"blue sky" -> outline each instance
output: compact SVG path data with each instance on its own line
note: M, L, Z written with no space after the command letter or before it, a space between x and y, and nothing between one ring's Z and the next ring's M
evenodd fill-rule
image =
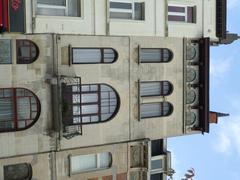
M218 47L211 47L211 54L210 87L210 109L216 111L230 113L229 117L220 118L218 125L211 125L209 134L201 135L194 135L168 139L168 148L172 153L173 168L175 169L176 173L173 180L181 180L187 169L194 168L196 173L194 180L240 180L240 53L240 40L239 40L230 45L222 45ZM240 0L228 0L228 32L237 33L240 35Z

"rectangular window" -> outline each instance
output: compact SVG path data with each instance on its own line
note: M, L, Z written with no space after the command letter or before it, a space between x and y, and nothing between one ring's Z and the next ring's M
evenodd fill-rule
M11 40L6 39L2 39L1 41L0 39L0 64L10 64L12 63L11 50Z
M159 156L155 156L151 158L151 174L160 173L162 173L163 172L165 168L164 166L164 162L166 159L165 160L166 156L165 155L161 155Z
M37 15L56 16L65 16L80 17L81 15L80 11L81 3L80 5L80 0L37 0Z
M110 0L110 8L109 10L110 14L110 18L117 19L122 19L139 20L144 20L145 18L145 3L143 2L134 2L134 0L129 0L129 2L123 1L118 1L120 0L114 1L115 0Z
M110 168L112 159L111 153L107 152L103 152L105 153L91 154L85 155L71 156L70 157L70 173L73 174L79 173L82 172L93 171Z
M162 93L162 89L161 82L141 82L140 85L140 95L141 97L152 96L160 96Z
M168 21L184 22L191 23L196 23L196 6L192 6L178 5L168 5Z

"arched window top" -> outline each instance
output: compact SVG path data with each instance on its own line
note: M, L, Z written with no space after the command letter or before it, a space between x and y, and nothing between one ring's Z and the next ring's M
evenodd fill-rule
M71 174L75 174L84 172L88 172L93 171L107 169L111 167L112 165L112 154L109 152L101 152L103 153L92 154L80 155L74 156L70 156L70 172Z
M141 104L140 110L140 114L141 118L147 118L158 117L162 117L171 115L173 111L173 107L171 103L167 102L160 102L156 103L145 103Z
M173 58L173 53L170 49L164 48L141 48L139 54L140 62L143 63L163 63L171 61Z
M112 63L116 61L118 57L118 55L117 51L111 48L74 48L76 47L70 49L73 51L71 52L72 56L72 64L93 64Z
M30 127L38 120L40 113L40 102L37 97L34 93L26 89L22 88L3 88L5 89L0 89L0 132L6 132L22 130L26 129Z
M168 81L145 81L140 83L140 95L141 97L154 96L166 96L171 94L173 90L173 84Z
M4 166L4 180L31 180L32 178L32 168L31 164L27 163L18 163L20 164L16 164L8 165Z
M63 107L62 111L63 115L63 122L65 125L84 124L99 123L111 120L117 113L119 109L120 103L120 99L117 93L111 86L104 84L83 84L79 86L72 85L68 86L63 86Z
M30 64L37 60L37 59L39 55L39 49L37 45L32 41L24 39L25 40L21 39L22 40L16 40L17 59L17 64Z

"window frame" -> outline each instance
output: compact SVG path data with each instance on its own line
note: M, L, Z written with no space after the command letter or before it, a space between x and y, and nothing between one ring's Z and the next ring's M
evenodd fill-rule
M162 97L171 95L173 92L173 88L174 90L173 84L169 81L139 81L140 84L139 85L140 91L139 92L140 94L138 95L142 98L147 97L151 97L162 96ZM160 94L148 95L141 95L141 83L149 84L152 83L159 83L159 84L161 88L161 92ZM166 93L164 93L165 90L164 89L166 86L165 82L166 83L170 86L168 86L169 88L168 92Z
M12 99L13 105L13 118L14 119L5 121L3 122L13 121L14 125L14 127L10 129L11 128L5 129L1 129L1 126L0 129L0 133L8 132L12 132L25 130L31 127L36 123L40 116L41 112L41 106L40 101L36 95L31 91L29 89L23 88L0 88L0 90L3 90L3 95L0 99L6 99L4 98L11 99ZM31 118L31 115L30 116L30 119L26 119L20 120L25 122L25 126L22 128L18 128L18 124L19 120L17 116L18 116L17 111L17 98L19 98L20 97L28 97L30 102L30 115L31 113L32 113L31 108L32 104L31 103L31 99L29 98L34 98L36 101L36 111L33 111L37 113L36 114L34 118ZM26 91L27 92L31 93L32 96L18 96L17 94L17 90L24 90L24 95ZM7 90L11 90L11 94L12 93L9 97L4 97L4 91ZM27 125L27 120L32 120L32 122L31 123Z
M79 16L69 16L68 13L68 1L72 1L70 0L65 0L65 6L63 5L58 5L44 4L38 3L38 0L35 0L35 7L36 7L35 11L35 15L38 16L45 16L49 17L47 16L54 17L62 17L77 18L82 18L82 0L78 0L79 4L78 11ZM37 13L38 9L39 8L55 9L64 9L64 14L66 14L62 16L56 15L42 15Z
M174 7L178 7L186 9L183 11L185 12L173 12L168 10L168 22L174 22L183 23L196 24L197 17L195 16L197 16L196 9L196 5L191 5L175 4L170 4L172 3L168 4L167 8L169 8L169 6ZM169 20L169 16L173 16L184 17L184 21L179 21ZM189 12L188 8L192 8L192 21L189 21L188 18L188 10Z
M102 152L100 153L84 154L78 155L74 155L70 154L68 157L69 161L69 176L71 177L73 175L82 173L86 173L95 171L99 171L109 169L112 167L113 159L112 153L110 152ZM73 172L72 169L72 158L74 157L85 156L88 155L92 155L96 157L96 164L97 168L88 169L88 170L77 171ZM109 162L108 167L101 168L100 165L100 155L106 153L108 153L109 157L108 155Z
M122 20L139 21L145 21L145 3L144 1L140 2L139 2L135 0L130 0L126 1L122 0L109 0L109 4L108 13L109 13L108 17L111 21L111 19L116 20ZM141 13L142 18L140 19L135 19L135 5L136 3L143 4L144 8L143 6ZM116 13L127 13L131 14L132 18L127 19L123 18L112 18L111 16L111 12ZM118 8L111 8L111 3L116 3L131 4L131 9L129 8L130 9Z
M139 112L140 114L139 113L140 120L143 119L158 118L168 117L169 116L173 113L174 109L173 105L169 102L167 101L163 101L159 102L154 102L146 103L142 103L138 106L140 106L140 110ZM151 105L156 104L160 104L161 108L161 114L159 115L152 116L146 117L142 117L141 112L141 107L142 105L146 105L149 104L153 104ZM168 106L169 108L169 110L167 114L165 116L164 113L164 108L163 104L166 103L170 106Z
M117 51L113 48L109 47L72 47L70 44L69 46L69 65L74 64L102 64L111 64L117 61L118 60L118 56L119 56ZM76 50L79 49L83 49L88 50L86 49L93 50L100 50L101 55L100 62L84 62L78 63L74 62L73 52L76 48ZM114 54L114 58L112 62L104 62L104 50L106 49L110 49L112 50Z
M26 39L17 39L16 42L16 57L17 61L16 59L17 64L30 64L34 62L38 59L40 53L39 48L36 44L36 43L30 40ZM36 54L35 56L32 56L31 52L30 52L29 57L21 57L19 54L21 53L19 52L21 47L26 47L30 48L30 51L33 49L31 48L35 48ZM29 44L30 45L23 44L25 43L28 42Z
M138 60L139 64L144 63L168 63L172 61L174 57L174 55L173 51L168 48L143 48L139 46L138 49ZM142 48L144 50L160 50L161 55L161 59L158 60L160 61L154 61L150 60L146 61L147 60L142 61L141 58L141 52ZM164 60L164 50L168 50L166 51L169 52L169 56L167 60Z

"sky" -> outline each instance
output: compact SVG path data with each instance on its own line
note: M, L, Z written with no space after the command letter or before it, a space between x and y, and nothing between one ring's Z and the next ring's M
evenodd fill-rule
M194 180L240 180L240 53L240 39L229 45L223 45L216 47L211 47L210 64L210 110L215 111L229 113L229 117L220 118L218 124L212 124L210 127L210 133L194 135L172 138L168 139L168 148L172 153L172 166L176 173L174 176L174 180L181 180L187 170L191 168L195 168L195 175ZM240 34L240 0L228 0L228 5L227 28L229 32Z

